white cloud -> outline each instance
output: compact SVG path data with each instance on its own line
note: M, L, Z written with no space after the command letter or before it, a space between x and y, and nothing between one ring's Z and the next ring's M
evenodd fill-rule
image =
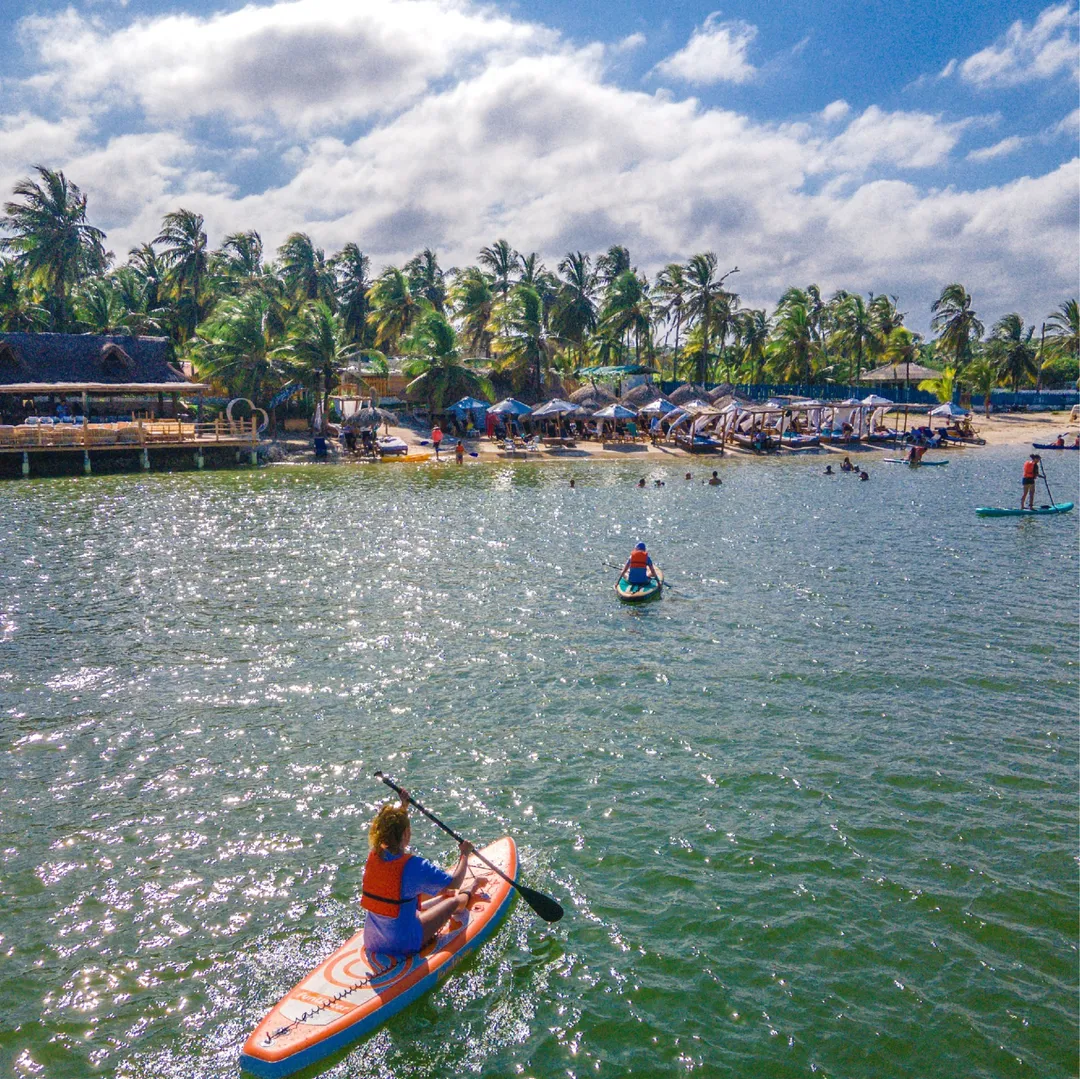
M1013 153L1024 145L1025 140L1018 136L1010 136L990 146L973 150L966 155L968 160L976 162L987 162Z
M640 32L635 32L623 38L610 48L614 53L622 53L634 51L644 46L647 40L645 35Z
M821 117L825 122L830 123L836 122L845 118L850 112L850 106L845 100L837 100L832 102L823 109L821 113Z
M1068 268L1077 264L1078 161L1048 174L970 191L926 190L908 181L908 171L944 165L971 121L950 122L932 114L867 108L854 117L837 101L806 123L774 125L666 92L652 95L620 88L605 75L606 47L596 44L575 50L546 30L509 22L479 51L440 50L437 81L418 59L410 70L414 88L404 94L394 72L355 86L359 105L330 90L263 109L263 82L253 86L207 62L166 49L158 56L153 87L129 91L145 110L110 137L92 137L103 103L120 85L111 59L134 34L156 42L177 17L139 20L111 35L94 28L102 53L84 60L99 90L70 105L73 120L51 125L28 114L9 121L11 153L6 154L0 125L0 158L21 176L37 161L61 168L89 194L90 219L108 229L108 246L119 255L156 235L162 214L181 205L204 214L212 243L238 228L257 228L271 249L294 229L304 229L329 250L354 240L379 263L404 261L424 245L437 248L443 265L468 264L481 246L503 235L520 250L538 250L551 266L569 249L598 250L624 242L643 271L708 248L743 270L738 280L746 302L771 305L790 283L899 293L916 326L944 282L963 280L984 312L1053 306L1072 284ZM187 120L195 106L171 116L162 104L181 86L212 85L236 122L226 152ZM426 0L450 19L475 19L478 36L491 25L491 13L457 0ZM65 57L40 69L39 85L55 85L62 106L68 90L58 78L76 60ZM357 133L334 125L390 99L398 102ZM382 0L379 25L401 24L402 10L416 12L415 0ZM257 34L247 36L249 68L278 53ZM307 10L317 27L325 26L325 4L290 2L294 22ZM242 157L260 178L238 189L232 165ZM394 46L426 56L408 32ZM87 29L79 16L69 16L73 30Z
M1012 86L1031 81L1049 78L1061 73L1070 73L1075 79L1078 69L1077 10L1072 0L1045 8L1030 27L1018 19L997 42L971 56L960 65L960 78L980 88Z
M505 17L461 0L364 0L344 4L336 0L292 0L204 17L179 14L136 20L125 28L109 34L70 8L60 16L27 18L19 25L23 38L31 42L46 70L31 83L38 89L50 89L67 100L123 105L135 100L152 119L171 120L221 114L246 122L272 115L278 122L300 130L322 129L392 113L415 100L436 82L476 58L512 57L531 50L556 47L557 36L544 28Z
M743 83L751 79L757 70L747 61L747 51L757 35L757 27L739 20L720 22L717 12L709 15L702 27L696 28L686 46L657 64L655 71L694 85L709 85L721 82Z
M1075 139L1080 137L1080 108L1073 110L1070 114L1063 118L1053 129L1053 134L1058 135L1064 134L1070 136Z
M840 134L826 143L823 149L829 167L837 171L862 170L876 164L888 164L904 168L925 168L940 164L949 154L970 121L948 123L933 115L919 112L885 112L876 106L870 106Z

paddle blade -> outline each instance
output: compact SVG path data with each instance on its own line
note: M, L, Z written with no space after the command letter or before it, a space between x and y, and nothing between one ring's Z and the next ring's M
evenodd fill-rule
M564 915L563 907L553 898L521 884L516 884L517 889L523 898L537 914L547 922L552 923L559 921Z

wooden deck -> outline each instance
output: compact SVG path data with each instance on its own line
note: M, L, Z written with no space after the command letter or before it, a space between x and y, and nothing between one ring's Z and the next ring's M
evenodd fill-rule
M249 420L231 422L221 419L206 423L193 423L174 420L136 420L129 423L100 424L0 425L0 454L68 451L129 451L133 449L208 448L217 445L253 449L258 443L257 421L254 417Z

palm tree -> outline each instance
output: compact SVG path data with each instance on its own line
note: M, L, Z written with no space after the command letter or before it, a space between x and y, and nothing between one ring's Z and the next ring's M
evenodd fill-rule
M446 403L466 395L490 399L494 396L489 381L462 362L456 330L443 314L433 310L420 318L404 342L404 351L410 358L404 366L404 373L412 379L406 388L409 393L424 396L431 414L441 411Z
M890 296L883 294L875 295L871 293L868 308L870 318L873 328L882 340L887 339L892 332L903 325L905 314L899 311L897 307L898 298L894 295Z
M741 362L747 369L750 383L758 382L764 365L771 327L769 319L764 309L747 309L736 315L736 332L741 354Z
M1034 380L1038 372L1037 352L1031 343L1034 332L1034 325L1025 330L1023 320L1018 313L1009 313L1002 318L994 325L987 349L988 358L996 365L1001 381L1012 381L1014 393L1018 389L1022 380Z
M971 297L960 283L953 283L945 287L931 306L931 325L939 334L939 346L951 357L956 370L962 369L963 365L971 356L972 344L982 336L985 328L971 307Z
M0 226L13 234L0 240L0 249L13 252L15 264L24 281L40 279L45 289L45 305L50 311L54 327L60 332L67 328L69 291L80 281L91 274L103 272L108 261L104 246L105 233L88 224L86 217L87 198L76 185L68 181L62 172L35 166L40 182L25 178L15 185L13 193L24 201L6 203Z
M837 328L832 338L848 356L851 364L850 378L853 385L859 382L867 355L874 356L879 355L883 349L883 340L872 313L859 294L845 294L837 304L835 317Z
M693 255L686 267L687 292L686 312L702 332L701 349L696 366L696 380L703 383L708 376L710 337L716 321L718 309L723 308L725 326L729 326L733 300L737 298L731 293L724 293L723 282L727 276L738 271L737 267L719 279L715 277L717 258L713 252Z
M279 271L289 293L300 303L320 301L332 310L336 301L334 272L328 264L323 250L315 246L307 233L295 232L288 236L277 252Z
M511 277L517 268L519 256L517 252L513 250L505 239L499 239L492 246L482 248L478 256L479 265L487 269L492 275L494 290L499 293L502 299L506 299L512 284Z
M42 332L49 328L51 317L49 311L42 305L36 302L30 290L23 285L16 265L12 261L0 260L0 330L7 332Z
M677 378L680 333L688 289L683 264L673 262L668 264L657 274L654 290L660 301L655 309L658 320L669 324L674 317L675 342L672 364L672 377Z
M589 255L579 251L566 254L559 264L558 269L562 280L552 318L553 329L559 337L577 348L579 368L585 365L585 338L598 326L598 312L595 300L597 282L595 273L591 268Z
M953 398L956 381L957 371L953 366L948 366L943 369L938 377L920 381L917 388L921 391L932 393L936 396L939 402L944 404L950 402Z
M450 295L467 347L473 355L490 357L492 334L489 327L495 302L491 278L476 266L470 266L456 274Z
M426 298L438 314L444 314L446 296L446 290L443 271L439 266L436 254L430 248L426 248L407 263L404 269L413 296Z
M601 320L601 326L616 340L626 339L627 346L632 333L635 341L635 359L640 365L642 335L648 340L651 327L651 304L645 282L632 270L626 270L610 284L606 303Z
M626 247L619 245L612 245L606 252L597 259L597 275L601 284L607 289L623 274L631 269L630 254Z
M314 300L305 304L288 326L285 341L273 351L272 356L285 362L300 380L312 386L321 397L325 417L329 397L340 370L361 352L358 345L349 339L340 320L323 300Z
M227 235L220 249L212 254L210 262L211 270L217 279L215 287L227 294L236 294L244 291L260 282L266 272L263 245L260 235L255 229Z
M287 375L288 367L284 359L274 353L278 338L278 319L273 309L273 301L262 290L251 290L238 296L225 298L216 305L212 314L199 328L199 336L192 353L194 365L201 376L217 379L225 383L230 393L259 401L265 393L277 388Z
M1046 325L1050 332L1051 347L1055 355L1062 358L1067 357L1080 361L1080 310L1076 299L1069 299L1060 304L1058 309L1047 320Z
M330 260L329 265L336 277L337 309L346 334L351 340L359 344L367 344L369 304L368 293L372 286L370 278L370 257L360 251L355 243L350 242L345 245L339 253Z
M492 328L495 334L493 348L499 361L497 369L511 372L517 386L523 386L531 381L537 394L542 393L545 369L551 360L556 340L545 328L542 301L535 289L519 285L514 288L505 301L496 305L492 318Z
M388 354L396 348L401 337L407 334L423 311L430 309L430 304L413 296L406 276L400 269L391 266L384 269L368 292L369 313L368 322L375 330L375 346Z
M153 245L164 245L159 257L167 272L167 279L177 298L177 329L180 340L184 341L194 335L195 329L205 315L204 286L208 268L207 236L203 230L204 222L203 216L184 209L165 214L160 234L153 241Z
M130 333L127 323L128 311L119 292L108 278L94 277L81 284L74 294L76 325L84 332L110 335Z
M985 416L990 416L991 406L991 392L998 382L999 378L998 368L988 356L982 355L971 361L965 369L963 378L966 383L983 396Z
M821 347L815 337L812 317L803 303L790 300L777 307L774 334L766 350L768 358L767 364L779 381L809 383L813 380L822 357Z

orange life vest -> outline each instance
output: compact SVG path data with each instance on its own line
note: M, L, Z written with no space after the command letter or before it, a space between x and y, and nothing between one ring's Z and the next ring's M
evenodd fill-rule
M1038 463L1029 459L1029 460L1024 463L1023 470L1023 478L1033 480L1037 477L1038 471Z
M634 550L631 554L629 560L630 568L646 568L648 564L648 555L646 551Z
M367 860L363 875L361 905L364 909L389 918L397 918L403 906L417 903L417 898L402 899L402 882L404 867L412 855L408 854L387 862L376 852L372 850Z

